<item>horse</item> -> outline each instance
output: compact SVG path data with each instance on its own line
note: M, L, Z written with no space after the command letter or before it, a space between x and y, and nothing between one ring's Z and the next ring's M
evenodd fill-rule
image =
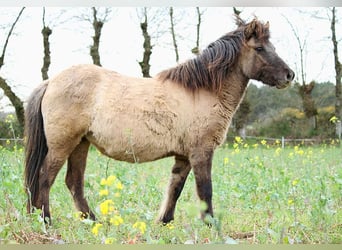
M41 209L45 222L50 223L49 194L57 174L67 160L66 185L70 191L77 209L89 219L96 219L84 196L84 179L88 149L92 143L103 154L116 160L134 163L148 162L167 157L174 157L175 162L172 168L168 187L157 220L164 224L174 220L175 206L190 171L194 173L197 195L206 205L206 209L201 212L201 217L213 216L211 168L214 151L224 141L233 116L245 94L249 80L254 79L272 87L280 89L287 87L294 78L294 73L289 67L277 54L274 47L270 41L269 22L265 23L256 18L249 22L236 17L237 28L211 43L197 56L164 71L151 78L140 78L127 76L95 65L77 65L66 69L52 78L41 83L29 96L25 113L25 188L28 197L27 212L32 213L34 209Z

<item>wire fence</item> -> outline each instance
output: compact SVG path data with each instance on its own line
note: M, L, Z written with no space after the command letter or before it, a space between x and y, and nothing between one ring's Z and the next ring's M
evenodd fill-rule
M307 146L312 145L317 145L325 143L331 144L333 142L337 144L341 144L341 141L335 138L324 138L326 139L318 138L302 138L304 139L296 138L287 138L283 137L275 138L267 137L245 136L244 136L243 140L265 141L269 144L277 144L281 143L282 148L285 148L285 146L290 145L294 145L299 144ZM0 145L8 145L23 144L24 140L23 138L0 138ZM237 137L235 136L227 136L227 140L229 141L233 141Z

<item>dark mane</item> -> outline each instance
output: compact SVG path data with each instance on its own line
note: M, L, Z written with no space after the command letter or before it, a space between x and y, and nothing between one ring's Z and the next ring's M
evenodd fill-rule
M268 39L269 35L268 28L256 19L246 25L241 19L237 20L238 27L236 30L225 35L213 42L196 57L185 62L173 68L162 71L158 76L161 81L170 80L176 82L188 89L195 90L202 88L215 92L219 91L231 68L235 63L240 51L241 47L245 40L247 40L253 36L263 39Z

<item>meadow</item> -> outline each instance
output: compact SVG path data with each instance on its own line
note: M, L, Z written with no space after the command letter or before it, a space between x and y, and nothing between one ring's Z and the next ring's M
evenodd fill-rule
M64 182L66 167L61 170L51 191L50 197L52 218L52 226L46 226L39 215L39 210L29 216L26 212L26 197L23 186L23 150L20 146L0 147L0 244L15 243L74 243L165 244L279 244L342 243L342 170L341 147L335 142L318 146L304 146L300 144L282 148L278 140L272 145L263 140L247 143L237 136L234 141L221 147L216 151L213 162L213 190L214 218L206 218L213 225L209 227L198 218L203 205L198 200L195 189L194 175L190 173L176 208L175 219L171 224L161 225L155 222L170 175L173 159L169 158L145 164L131 164L115 161L103 156L92 147L88 159L85 184L85 194L97 216L96 222L81 218L74 207L72 198Z

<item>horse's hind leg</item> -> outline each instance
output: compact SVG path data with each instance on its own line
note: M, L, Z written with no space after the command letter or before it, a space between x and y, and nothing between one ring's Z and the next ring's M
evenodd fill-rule
M66 159L61 156L59 158L54 150L49 150L44 160L42 167L40 171L39 182L39 192L34 200L32 205L37 208L42 209L42 216L46 223L51 223L50 218L49 201L49 197L50 189L54 182L58 173L62 167Z
M89 141L83 138L81 142L76 147L69 157L68 160L67 173L65 181L66 181L66 184L70 191L74 200L77 209L82 212L82 217L88 217L93 220L95 220L95 216L90 209L86 200L84 197L84 175L86 166L86 162L88 151L90 145Z
M188 159L179 157L176 157L176 162L172 169L172 174L170 179L168 188L165 199L160 211L159 217L159 221L164 222L162 223L167 223L174 219L174 214L176 203L180 195L183 188L188 175L191 168Z

